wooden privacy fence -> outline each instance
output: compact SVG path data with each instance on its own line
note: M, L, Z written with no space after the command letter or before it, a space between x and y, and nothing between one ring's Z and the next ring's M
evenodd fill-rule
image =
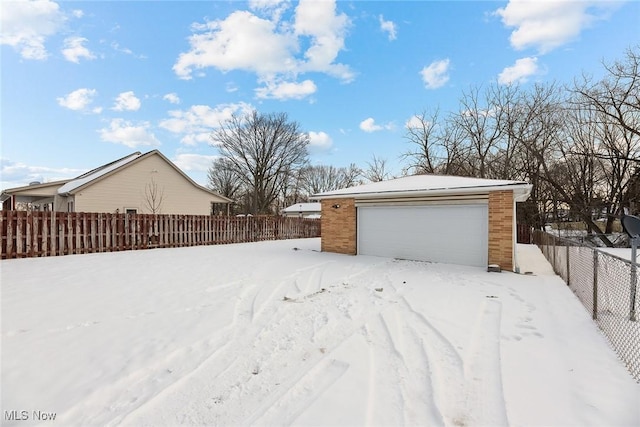
M522 224L518 223L516 228L517 234L517 243L519 243L530 244L532 240L531 237L532 227L527 224Z
M128 250L222 244L298 238L320 237L320 220L282 217L243 217L175 215L86 213L7 211L2 210L0 215L1 245L1 259L35 257Z

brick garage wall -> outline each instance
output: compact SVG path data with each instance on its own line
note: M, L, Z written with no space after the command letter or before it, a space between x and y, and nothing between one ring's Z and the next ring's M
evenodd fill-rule
M513 222L514 218L513 201L513 190L507 191L500 191L490 192L489 197L489 222L488 226L489 237L488 260L489 264L498 264L502 270L513 271Z
M327 252L331 252L354 255L356 254L356 220L356 213L355 200L352 198L344 199L329 199L321 200L321 222L322 226L321 235L321 250ZM333 208L334 205L339 205L339 208Z

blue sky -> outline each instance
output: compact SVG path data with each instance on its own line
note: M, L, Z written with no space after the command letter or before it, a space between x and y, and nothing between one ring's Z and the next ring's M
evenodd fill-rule
M640 43L640 2L634 1L323 1L136 1L64 2L3 0L0 4L1 117L1 188L71 177L136 151L160 150L200 184L206 185L206 170L218 153L207 137L230 114L256 109L261 112L285 112L311 135L311 163L345 166L353 162L362 167L375 155L386 160L396 174L401 170L400 154L408 148L404 128L413 115L438 108L443 113L456 110L461 93L472 86L517 83L523 86L546 81L569 82L583 73L602 76L602 63L622 58L626 49Z

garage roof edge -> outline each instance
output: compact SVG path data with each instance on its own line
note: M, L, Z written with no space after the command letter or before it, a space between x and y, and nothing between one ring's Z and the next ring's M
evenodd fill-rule
M519 202L527 200L530 194L532 185L524 183L508 183L508 184L485 186L450 188L428 189L394 190L363 192L344 192L338 193L332 192L326 193L322 193L311 196L311 200L318 200L338 198L353 198L357 200L368 199L386 198L392 195L398 197L415 197L427 195L448 195L489 193L493 191L514 190L514 201Z

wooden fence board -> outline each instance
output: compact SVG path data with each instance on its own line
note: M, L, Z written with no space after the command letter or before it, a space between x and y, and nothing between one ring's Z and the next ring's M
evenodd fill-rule
M0 211L1 248L0 255L1 259L46 256L157 248L223 244L294 238L320 237L320 221L315 219L286 218L282 217L247 217L166 215L91 213Z

